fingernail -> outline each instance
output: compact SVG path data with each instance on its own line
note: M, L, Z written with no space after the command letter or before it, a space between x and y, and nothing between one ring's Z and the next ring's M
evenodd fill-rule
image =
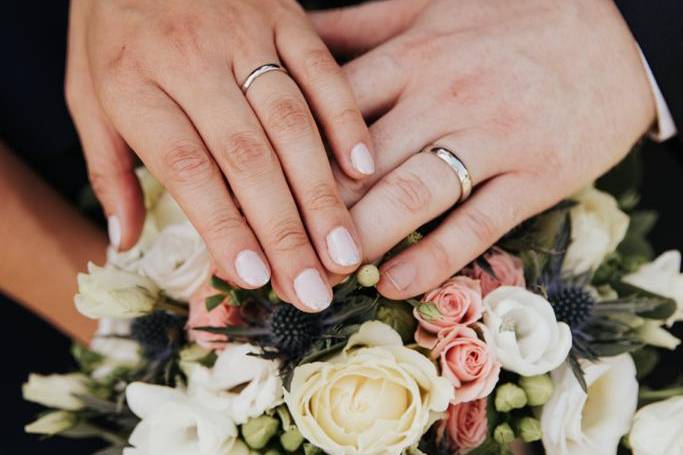
M390 267L383 273L396 289L402 291L408 288L414 280L416 276L416 270L413 264L409 263L399 263Z
M348 266L357 264L360 260L358 249L351 235L347 229L343 227L337 227L328 234L326 239L328 251L334 262L342 266Z
M116 215L108 216L108 234L111 245L117 250L119 249L121 240L121 227L119 219Z
M359 172L366 175L372 175L375 171L375 165L371 154L367 146L362 143L358 143L352 148L351 155L351 162L354 168Z
M307 307L316 311L320 311L328 307L332 300L332 295L330 291L323 281L321 276L317 270L312 268L308 268L301 272L294 280L294 288L298 298Z
M269 281L270 275L266 265L257 253L251 250L243 250L236 256L235 263L235 267L238 275L243 281L252 286L263 286Z

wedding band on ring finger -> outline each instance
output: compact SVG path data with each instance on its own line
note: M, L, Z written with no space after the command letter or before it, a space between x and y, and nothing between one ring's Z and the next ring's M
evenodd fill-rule
M471 195L473 184L470 173L467 167L458 157L454 152L447 148L437 144L433 144L423 149L423 151L433 153L450 167L458 178L460 185L460 196L456 203L462 203Z
M243 82L240 87L243 93L246 94L248 90L255 81L261 76L269 72L274 71L279 71L284 73L288 75L288 71L283 67L276 63L270 63L261 65L256 68L247 76Z

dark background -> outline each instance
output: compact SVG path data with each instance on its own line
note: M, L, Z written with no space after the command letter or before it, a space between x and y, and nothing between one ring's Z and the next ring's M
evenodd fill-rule
M64 0L51 0L47 2L15 2L0 9L0 49L3 60L0 70L0 139L5 142L59 191L75 203L86 181L85 170L77 139L63 101L63 78L68 1ZM47 373L68 371L74 366L69 354L70 341L45 322L0 294L0 307L3 311L0 339L3 367L0 376L0 455L26 452L34 454L51 453L87 454L102 446L98 441L70 441L57 438L44 440L23 433L23 426L34 418L41 408L21 400L20 388L30 372ZM660 220L652 233L652 241L657 252L672 249L683 250L683 219L680 215L683 177L680 142L670 141L664 144L647 143L643 151L644 171L642 207L660 211ZM658 374L662 381L679 371L683 360L679 349L678 354L665 356ZM351 2L339 0L324 3L329 6ZM679 336L683 336L683 330L680 323L676 330Z

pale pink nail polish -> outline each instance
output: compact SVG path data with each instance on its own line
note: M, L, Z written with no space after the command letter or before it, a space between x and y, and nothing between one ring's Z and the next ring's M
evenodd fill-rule
M116 215L108 216L108 234L110 242L114 249L117 250L119 249L121 240L121 225L119 219Z
M328 234L326 239L328 251L333 261L339 265L344 266L349 266L357 264L360 262L360 258L358 249L351 235L347 229L341 226L334 229Z
M235 268L240 278L249 285L259 287L265 285L270 280L270 275L266 265L258 254L251 250L243 250L236 256L235 263Z
M365 175L372 175L375 171L375 166L373 158L367 146L362 143L358 143L352 148L351 155L351 162L353 167L359 172Z
M294 280L294 288L298 298L308 308L315 311L321 311L328 307L332 300L332 296L331 292L324 282L320 274L316 269L308 268L301 272Z

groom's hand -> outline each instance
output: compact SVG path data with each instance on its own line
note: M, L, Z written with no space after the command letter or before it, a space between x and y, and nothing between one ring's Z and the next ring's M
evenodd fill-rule
M452 151L469 168L475 187L471 198L456 207L429 236L383 265L379 291L391 298L404 298L425 292L462 268L518 223L580 189L619 161L654 122L654 102L636 43L612 0L434 0L430 2L390 0L349 9L313 14L313 19L327 44L348 54L367 52L344 66L364 115L376 119L370 129L376 149L377 173L368 181L354 182L337 173L343 195L359 228L368 259L377 258L413 230L449 210L460 197L460 184L451 168L431 153L417 153L424 147L435 142Z

